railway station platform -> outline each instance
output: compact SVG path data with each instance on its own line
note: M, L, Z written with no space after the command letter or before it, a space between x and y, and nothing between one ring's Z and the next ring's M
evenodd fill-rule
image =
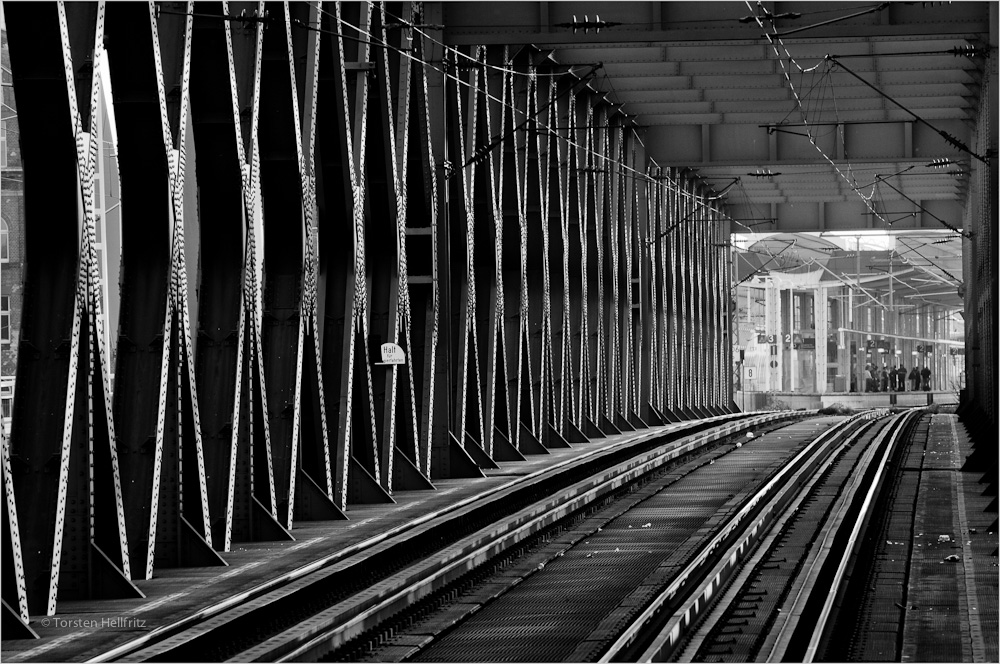
M444 513L456 510L483 497L521 483L529 483L557 468L578 464L605 451L691 428L702 422L724 422L733 416L723 415L702 420L691 420L614 435L565 448L548 448L548 453L528 456L525 461L497 462L499 469L484 469L485 477L435 480L435 490L394 492L395 504L368 504L350 505L349 520L303 522L293 531L295 540L241 543L225 554L227 567L194 567L157 570L155 578L135 583L146 596L142 599L60 602L56 616L33 616L30 624L40 639L4 639L1 658L6 662L53 661L106 661L101 655L133 640L169 629L180 621L201 621L220 608L234 606L309 571L347 559L370 554L380 546Z
M737 391L734 397L734 403L745 411L789 408L793 410L800 409L818 409L838 405L855 410L897 407L901 408L918 407L932 405L957 405L959 401L958 394L953 391L926 391L878 392L869 393L859 392L828 392L824 393Z

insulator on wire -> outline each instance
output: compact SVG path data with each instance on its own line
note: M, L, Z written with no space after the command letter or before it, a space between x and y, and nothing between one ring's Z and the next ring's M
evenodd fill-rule
M554 27L561 27L571 29L575 35L578 30L583 30L586 35L592 29L598 34L602 28L612 27L622 24L619 22L611 22L601 20L599 15L595 15L595 20L590 20L588 15L585 15L583 21L579 21L574 14L571 22L554 24Z
M966 57L970 58L985 57L985 52L978 47L970 44L962 46L956 46L949 50L956 57Z

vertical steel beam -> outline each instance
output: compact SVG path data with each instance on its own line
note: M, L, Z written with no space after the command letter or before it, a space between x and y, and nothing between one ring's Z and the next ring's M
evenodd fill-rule
M156 18L154 8L150 8L153 56L163 145L168 167L170 259L169 288L163 328L163 351L160 377L158 423L155 442L153 488L146 560L146 578L152 576L154 563L165 566L226 564L213 550L198 400L196 389L189 306L188 269L186 263L185 228L185 180L187 176L186 155L189 148L191 47L193 20L193 5L182 6L184 16L173 18L162 13ZM166 85L179 89L179 99L168 99Z
M539 394L539 436L551 445L556 434L561 434L558 418L558 395L555 350L555 336L558 329L555 290L557 281L550 266L557 258L553 237L558 233L561 204L559 185L559 168L558 133L554 128L558 122L556 105L557 95L557 82L552 75L540 77L541 90L536 99L536 104L544 100L544 106L537 109L538 174L541 206L538 218L541 244L537 256L541 271L541 283L536 286L540 291L541 313L540 319Z
M478 108L480 115L478 122L477 155L483 161L478 173L480 196L488 196L487 203L477 202L477 217L483 217L480 247L476 259L482 266L480 273L482 283L478 290L480 297L480 346L485 356L482 369L485 377L483 446L489 456L499 459L494 436L498 430L507 442L511 441L508 408L507 373L504 337L504 322L505 300L503 273L503 240L504 222L501 208L503 149L495 137L502 136L504 111L502 101L505 84L505 59L501 50L493 49L491 53L484 47L481 51L482 63L479 73L482 82ZM488 157L481 157L485 145L489 147ZM493 68L498 61L501 71L497 73Z
M239 7L222 3L222 14L228 15L237 10L251 18L245 25L231 24L225 29L232 121L236 137L236 154L240 171L242 256L243 271L239 307L239 327L237 335L237 355L228 468L228 485L224 548L228 549L233 540L262 539L291 539L291 535L278 522L263 369L261 333L262 317L262 274L263 250L258 133L260 110L260 86L263 32L263 3Z
M397 195L402 231L399 274L401 282L400 292L402 308L401 336L406 341L402 345L409 353L407 372L412 429L405 434L401 428L397 444L403 456L409 456L425 479L430 477L439 315L437 241L437 180L432 149L426 73L420 63L425 57L425 36L410 33L413 58L400 56L398 85L396 95L396 149ZM410 3L403 6L403 20L419 23L421 19L419 4Z
M539 81L537 67L532 65L529 70L527 145L527 166L525 182L525 203L526 241L523 249L527 303L527 317L524 322L526 335L527 375L521 378L527 382L530 429L538 440L544 439L547 407L546 340L547 324L544 320L547 314L546 277L544 273L545 257L545 236L547 232L547 202L544 184L547 176L545 145L545 132L539 117L543 86L547 85L547 79Z
M367 139L368 134L369 72L374 73L370 39L373 7L369 5L337 4L325 16L332 44L334 90L332 105L336 109L337 138L330 137L339 153L339 164L331 168L333 176L324 186L329 190L336 187L337 173L351 185L342 201L353 228L345 233L340 215L330 214L328 221L341 239L350 238L346 247L331 249L333 259L339 256L346 260L347 273L340 272L332 289L328 281L326 317L334 317L333 339L328 333L324 342L324 375L338 376L339 390L334 389L336 403L330 411L338 419L337 456L344 458L340 472L342 500L354 502L392 502L382 483L381 442L376 427L375 404L371 365L369 273L367 254L368 235L367 214L370 203ZM339 190L333 196L341 199Z
M27 264L21 346L34 351L20 355L10 446L4 440L5 508L4 563L18 563L18 549L29 553L14 572L17 613L22 622L31 611L55 614L57 599L142 596L129 579L131 571L112 408L109 359L104 344L104 317L96 251L95 190L98 76L104 36L105 5L88 3L70 6L55 3L44 6L5 6L14 86L19 103L21 143L25 152L46 155L42 160L24 160Z
M421 119L426 128L426 82L417 60L396 49L384 49L378 65L384 86L388 120L392 127L386 130L392 141L392 179L396 205L397 283L397 305L390 320L391 341L399 344L408 355L405 368L392 367L389 410L385 415L393 458L393 473L387 474L388 488L430 488L430 440L427 430L432 400L426 392L433 380L433 347L427 349L427 338L434 338L436 282L434 274L434 247L426 247L427 241L433 241L434 227L432 216L437 203L428 208L428 191L433 191L432 155L429 150L429 130L421 128ZM381 8L383 31L386 21L419 22L417 9L412 3L404 3L399 17L387 15L384 4ZM413 30L400 30L396 41L407 40L416 53L422 50L423 38ZM421 245L415 253L427 252L430 258L417 261L412 270L408 259L411 241ZM382 37L389 44L388 34Z
M681 349L683 343L682 314L682 279L683 269L681 263L681 235L675 227L666 237L670 248L671 302L671 343L670 364L671 370L669 384L671 395L670 408L676 415L680 415L683 388L681 381L683 367ZM676 184L671 190L671 204L667 221L669 229L679 222L683 213L683 190ZM679 170L671 167L674 182L678 181Z
M233 538L233 515L237 509L229 482L231 468L233 435L240 423L233 419L240 346L237 342L241 327L241 279L244 253L241 166L238 155L239 119L233 112L235 90L230 89L231 39L222 2L199 5L199 16L194 19L192 38L191 100L192 136L195 147L195 173L201 184L198 195L200 246L202 254L212 256L213 260L201 262L200 303L198 311L198 342L195 357L196 383L199 396L210 512L212 516L212 543L218 550L229 551ZM245 517L237 529L239 539L250 539L249 525ZM244 514L250 508L245 499L238 510ZM250 56L242 59L244 67L254 65Z
M333 476L321 365L321 337L318 332L318 276L320 271L315 153L320 33L307 28L320 25L319 3L284 3L283 10L292 125L298 189L290 183L294 172L288 167L283 175L289 182L287 195L298 193L302 224L296 226L303 232L297 321L285 321L286 327L297 327L291 425L291 451L289 455L288 505L285 524L290 529L294 519L343 519L345 514L336 506L333 490ZM288 276L294 276L294 264L289 264ZM283 151L284 162L293 156Z
M580 323L581 327L580 388L579 403L582 424L597 427L598 418L598 376L597 359L599 355L599 345L600 267L601 244L598 240L599 209L598 205L599 197L595 138L598 118L593 105L588 101L583 105L585 112L582 120L583 150L580 169L582 173L580 229L579 233L581 249L581 304Z
M498 203L501 218L497 228L503 234L499 241L499 265L504 286L502 293L503 317L500 327L502 338L505 377L503 391L506 401L506 421L497 424L517 449L523 450L521 435L523 384L521 378L525 365L523 357L524 326L526 319L526 296L524 274L524 256L525 226L523 189L525 154L524 131L519 128L518 114L526 113L522 104L526 102L526 95L515 90L516 82L525 80L521 75L524 65L520 60L514 60L505 47L503 60L504 66L500 130L501 142L499 148L501 159L498 176Z
M615 416L620 412L621 379L620 368L620 310L619 237L621 218L621 175L620 171L622 151L621 128L609 118L606 141L605 162L606 200L605 205L606 215L602 238L608 250L608 261L605 272L610 286L605 303L606 337L605 352L601 359L606 365L606 417L617 426L621 420Z
M297 464L300 375L302 340L301 311L305 237L304 192L299 171L301 147L298 114L298 92L295 88L294 68L290 66L290 28L284 3L271 2L264 4L264 11L275 20L275 29L265 29L262 36L260 72L260 114L265 120L258 125L263 257L261 348L262 371L267 408L264 412L268 428L277 518L286 529L292 530L294 511L294 495Z

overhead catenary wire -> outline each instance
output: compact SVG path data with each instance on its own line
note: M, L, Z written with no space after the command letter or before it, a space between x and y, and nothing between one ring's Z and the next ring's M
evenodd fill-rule
M437 67L425 60L416 57L405 51L401 51L392 45L380 40L365 30L321 8L321 11L334 18L343 25L367 37L372 44L398 51L405 57L424 65L459 84L484 95L485 97L514 111L524 114L527 112L491 95L488 90L481 89ZM636 179L651 182L657 181L647 174L615 159L610 158L565 136L558 137L567 144L615 165L626 172L631 172ZM701 196L687 192L680 184L671 178L667 178L677 192L699 206L710 210L724 217L729 216L705 202L717 200L722 196ZM430 41L465 58L478 63L479 61L466 54L437 40L418 28L412 28ZM554 131L546 123L538 122L539 129L550 132ZM312 29L323 31L325 29L308 26Z
M788 70L778 50L777 43L781 44L782 48L788 56L790 62L795 62L780 39L776 41L770 34L764 33L771 45L782 69L783 74L802 116L809 140L814 147L826 161L830 163L851 189L855 191L872 213L884 223L888 223L874 208L870 198L861 193L856 184L856 180L853 182L822 149L812 134L801 99L792 81ZM756 18L760 28L766 30L761 20L756 14L749 0L745 0L748 7ZM758 0L758 6L762 6ZM800 67L801 72L805 70Z
M876 182L886 185L902 196L917 207L921 211L929 215L941 224L953 232L962 236L970 238L973 237L973 233L963 231L929 211L923 206L911 198L901 190L891 184L887 180L889 176L885 178L878 176Z
M826 59L842 69L849 74L910 115L918 122L926 126L943 138L949 144L961 151L965 152L985 164L989 165L989 159L975 152L954 136L936 127L915 113L862 77L838 60L839 56L827 55Z
M478 63L478 60L456 48L450 46L426 33L426 32L414 25L413 30L431 42L439 46L446 51L450 51L468 60ZM624 164L621 164L615 160L609 160L627 170L633 171L636 175L638 180L644 180L648 182L653 182L653 180L646 174L631 168ZM568 139L565 139L568 145L583 149L587 152L596 156L602 157L602 159L606 159L604 156L597 153ZM697 200L697 196L693 197L681 188L680 183L679 183L669 178L667 179L673 184L677 191L679 191L686 197ZM515 111L515 112L520 110L509 105L487 93L485 93L487 97L508 107ZM634 126L629 126L630 129L640 143L645 147ZM504 68L498 68L500 69L521 75L525 75L525 72L519 72L516 70L511 70ZM388 12L387 13L388 15L401 22L406 23L402 18ZM606 76L610 86L617 97L617 93L614 91L614 87L609 77ZM659 164L652 159L650 159L657 168L660 168ZM603 69L603 63L598 63L601 66L596 68ZM340 19L342 23L348 24L344 20ZM543 125L543 128L549 129L547 126ZM626 117L630 117L628 115L623 113ZM354 29L359 30L361 29L355 27ZM708 199L712 201L716 199Z
M331 30L297 19L290 19L295 26L371 46L392 50L409 59L441 74L442 76L483 94L489 99L522 114L526 112L463 80L438 67L431 61L413 56L409 49L395 46L380 39L320 6L318 10L366 38ZM442 48L470 61L476 66L495 70L506 75L563 77L576 75L573 67L563 72L539 72L532 66L533 71L525 72L480 61L430 36L417 24L406 21L388 12L402 26L408 27ZM649 183L661 183L664 178L654 178L645 173L599 153L564 136L558 136L567 144L615 165L624 170L623 175ZM168 10L159 10L164 13L232 21L266 23L275 20L265 12L259 15L256 11L249 15L210 14L193 12L176 12ZM718 200L721 196L702 196L688 192L676 180L665 178L674 190L700 207L707 208L719 216L729 218L724 212L704 202ZM553 133L557 131L544 123L539 123L539 129ZM602 62L590 66L592 72L603 66ZM633 126L629 126L632 132L641 143L641 139ZM370 5L375 4L369 0Z

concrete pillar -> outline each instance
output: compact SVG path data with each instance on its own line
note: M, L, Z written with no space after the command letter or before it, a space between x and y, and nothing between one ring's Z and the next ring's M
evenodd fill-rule
M829 329L828 302L828 287L820 287L814 290L815 345L815 363L816 389L819 394L826 394L828 387L827 380L828 368L827 370L828 360L827 342Z
M766 329L770 342L769 369L766 373L765 390L772 391L780 389L782 372L781 333L781 320L780 291L770 281L765 290L765 311Z

